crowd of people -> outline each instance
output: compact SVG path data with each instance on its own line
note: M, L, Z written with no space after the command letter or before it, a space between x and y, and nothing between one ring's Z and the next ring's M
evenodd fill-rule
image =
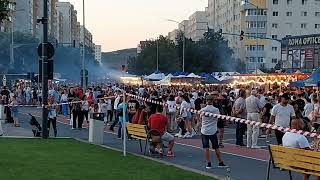
M49 89L49 130L52 123L54 131L54 136L57 136L56 118L61 115L69 118L73 129L82 129L84 123L88 123L89 115L96 112L105 114L105 123L112 132L118 126L118 138L122 138L122 128L124 123L128 122L145 125L160 132L161 139L169 143L169 149L166 156L173 157L174 135L178 138L192 138L197 135L201 136L207 162L207 168L211 167L209 151L209 140L211 144L211 148L215 149L221 167L227 166L222 161L219 149L224 147L224 128L233 122L226 122L225 120L207 116L201 116L197 113L192 113L185 110L189 108L200 111L237 117L253 121L273 124L286 128L295 127L307 131L319 131L320 121L320 97L316 89L291 89L285 88L265 91L264 89L245 87L238 88L218 87L170 87L148 86L126 86L122 84L109 84L101 86L93 86L84 91L79 87L51 85ZM41 105L41 92L31 88L20 86L10 90L4 86L1 92L1 103L9 105L5 107L8 122L12 120L15 126L19 126L18 109L15 105L24 104ZM258 144L258 138L269 136L272 132L268 129L253 125L236 122L236 145L240 147L244 146L255 149L260 148ZM296 141L296 138L290 138L291 134L276 130L274 132L278 145L286 145L291 144L290 140ZM130 96L123 97L123 90L128 93L164 103L164 107L153 103L145 102L139 99L135 99ZM160 145L156 151L163 155L163 149ZM303 127L297 126L298 122L303 122ZM244 143L244 135L247 139L247 144ZM123 119L123 112L127 114Z

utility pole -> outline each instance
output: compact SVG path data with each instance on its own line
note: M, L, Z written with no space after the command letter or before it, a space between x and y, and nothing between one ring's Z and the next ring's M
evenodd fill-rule
M48 131L47 127L48 121L48 113L47 109L48 101L48 50L45 45L46 44L48 43L48 0L43 0L43 16L42 20L43 28L43 33L42 52L42 100L42 129L43 127L42 134L42 138L47 139L48 137Z
M183 67L182 69L184 73L185 71L185 24L183 24L183 30L184 28L183 35L183 53L182 57L183 55L182 59L183 57L183 63L182 61L183 65L182 64Z
M157 40L157 73L159 70L159 37Z

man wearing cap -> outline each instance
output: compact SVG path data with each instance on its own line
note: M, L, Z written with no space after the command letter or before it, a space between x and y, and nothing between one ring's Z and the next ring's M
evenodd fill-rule
M201 119L199 123L201 123L201 134L202 142L205 154L205 158L207 162L207 167L206 165L207 170L212 168L210 154L210 150L209 152L210 145L209 141L211 141L212 148L215 150L216 156L219 162L218 167L227 167L223 162L221 157L221 153L219 149L218 137L217 136L218 130L217 128L218 118L212 116L208 116L202 115ZM207 96L206 97L206 103L207 103L206 107L203 108L199 111L203 112L207 112L215 114L220 114L219 109L213 106L213 96L209 95Z
M271 115L270 119L269 124L273 124L273 123L278 126L280 126L286 128L290 128L291 122L291 118L292 120L295 116L295 112L293 106L289 104L288 103L290 99L290 97L288 93L284 93L281 97L281 102L274 106L272 110L271 111ZM275 130L276 140L277 138L277 143L280 145L282 145L282 139L284 135L284 132L277 130ZM270 130L268 130L269 135L270 134Z
M259 113L263 106L257 96L257 91L252 89L251 94L245 101L246 101L247 119L251 121L255 121L258 122L259 120ZM247 127L247 147L249 148L253 148L257 149L261 147L257 146L258 139L259 133L259 126L248 124Z

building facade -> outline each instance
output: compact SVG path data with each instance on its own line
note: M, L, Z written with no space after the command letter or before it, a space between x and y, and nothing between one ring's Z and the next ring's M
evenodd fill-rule
M91 48L93 50L96 48L93 45L93 37L91 33L88 29L83 27L82 25L80 28L80 35L81 39L80 37L81 41L80 39L81 44L83 44L83 30L84 32L84 42L85 46Z
M101 61L101 45L95 45L95 49L94 47L95 51L95 60L100 63Z
M280 40L288 36L296 36L312 34L316 34L320 29L320 0L249 0L250 3L243 4L241 0L228 1L209 0L208 7L208 18L209 26L217 30L222 29L223 35L228 41L229 45L234 51L234 55L235 59L246 62L248 72L261 67L269 69L274 67L281 59L281 45ZM245 34L245 38L241 42L239 36L242 30Z
M72 35L73 29L72 31L73 27L75 29L77 28L72 26L74 26L72 18L74 14L74 7L71 3L67 2L57 2L56 4L57 10L59 13L59 14L63 16L63 22L61 26L62 26L63 30L62 38L60 37L59 39L61 40L60 43L73 43L74 37L74 35Z
M177 38L178 36L181 31L177 29L174 29L174 30L168 33L168 39L172 41L176 44L177 42Z
M33 30L34 26L34 22L33 7L34 7L33 2L35 0L16 0L16 14L15 31L17 31L28 34L34 35L34 31Z
M57 11L57 34L56 38L58 42L58 43L62 43L63 41L63 23L64 23L63 19L63 15L62 13Z
M11 32L12 28L13 29L15 21L15 15L16 11L15 13L16 8L14 4L15 2L15 0L11 0L8 2L10 2L8 6L8 15L7 19L0 23L0 32Z
M204 33L207 32L208 28L208 24L207 11L197 11L189 17L188 23L188 33L186 36L190 38L194 41L198 41L202 38L203 38Z

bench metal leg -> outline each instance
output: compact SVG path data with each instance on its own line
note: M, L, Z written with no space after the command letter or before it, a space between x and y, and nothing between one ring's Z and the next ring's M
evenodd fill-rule
M292 174L290 170L289 169L289 174L290 180L292 180Z
M139 139L140 148L141 154L143 152L142 149L141 139L140 141Z
M271 161L272 161L271 156L268 163L267 171L266 180L269 180L270 175Z
M146 155L146 152L148 143L148 139L146 139L145 144L144 155Z

